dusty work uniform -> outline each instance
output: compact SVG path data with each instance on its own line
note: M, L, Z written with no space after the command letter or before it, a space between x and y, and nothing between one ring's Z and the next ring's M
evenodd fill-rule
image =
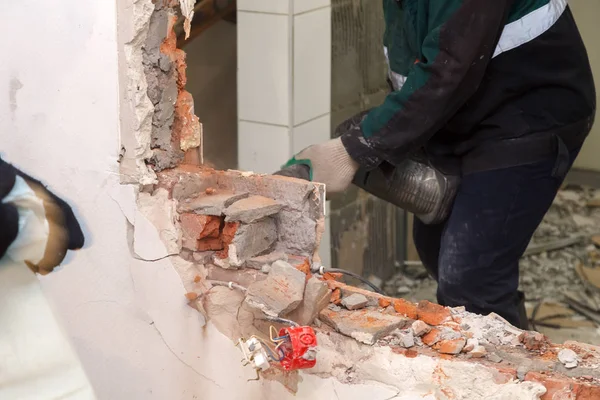
M382 105L370 111L360 124L343 133L341 140L350 157L364 168L374 169L385 163L394 165L421 147L432 157L456 157L462 164L462 182L448 221L439 225L426 225L416 220L414 235L417 249L426 267L439 282L438 299L441 304L452 306L464 305L469 311L486 314L494 311L518 326L518 261L549 206L591 128L595 112L594 84L585 48L566 0L384 0L386 27L384 42L389 62L391 83L394 89Z

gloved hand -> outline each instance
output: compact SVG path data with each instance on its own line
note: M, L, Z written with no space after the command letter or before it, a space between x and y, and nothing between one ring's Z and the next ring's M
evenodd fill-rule
M351 183L360 165L354 161L348 154L344 147L340 138L336 138L320 144L312 145L303 150L288 161L276 175L289 176L308 180L325 184L328 193L337 193L345 191Z
M76 250L84 246L84 235L76 218L68 204L51 192L40 182L0 159L0 259L6 256L11 258L15 261L24 261L32 271L44 275L50 272L63 261L68 250Z

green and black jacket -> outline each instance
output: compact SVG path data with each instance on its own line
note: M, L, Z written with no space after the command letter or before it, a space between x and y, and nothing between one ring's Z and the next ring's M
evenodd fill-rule
M341 137L350 155L365 168L372 169L384 162L395 164L417 149L426 148L428 152L464 157L476 153L487 159L491 153L500 165L505 158L510 166L521 162L514 159L516 152L500 145L510 142L519 148L520 139L541 134L559 134L570 147L580 146L591 127L596 106L594 84L586 50L566 0L383 0L386 27L384 45L390 68L390 79L394 89L381 105L368 112L362 122Z

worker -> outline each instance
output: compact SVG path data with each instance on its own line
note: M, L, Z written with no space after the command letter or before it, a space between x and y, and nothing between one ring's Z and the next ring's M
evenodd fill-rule
M469 311L482 314L497 313L514 325L527 328L522 299L518 292L519 276L518 264L533 234L547 211L591 128L595 113L595 89L587 53L566 0L447 0L443 1L401 0L383 0L385 24L384 47L389 67L389 80L393 88L382 104L342 124L340 137L308 147L292 158L278 174L306 178L326 184L328 193L343 192L349 187L357 171L397 166L418 150L432 160L447 158L458 160L461 181L448 216L442 223L427 224L417 219L414 224L414 240L419 255L428 272L438 281L437 300L444 306L463 306Z
M0 327L0 399L23 400L46 398L77 399L94 400L95 394L77 356L45 297L36 274L47 275L62 263L68 250L77 250L85 244L83 232L70 206L50 191L40 182L0 159Z

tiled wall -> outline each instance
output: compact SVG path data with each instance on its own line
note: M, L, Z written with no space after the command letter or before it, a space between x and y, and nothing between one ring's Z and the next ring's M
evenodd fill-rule
M237 0L238 58L238 157L240 169L263 173L273 173L294 154L310 144L321 142L330 138L331 80L331 0ZM320 247L324 265L329 265L329 223Z

